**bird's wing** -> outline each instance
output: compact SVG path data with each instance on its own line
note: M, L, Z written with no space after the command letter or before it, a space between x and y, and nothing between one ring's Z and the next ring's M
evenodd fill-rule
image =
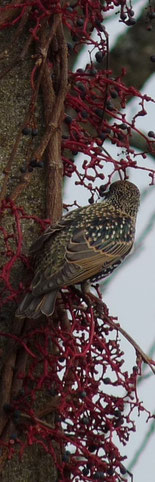
M118 241L111 237L109 239L103 238L96 240L90 242L83 234L79 232L71 239L66 251L66 269L69 264L74 265L79 267L79 271L76 270L74 275L72 272L72 284L80 282L82 277L84 279L93 277L97 273L103 269L104 267L107 268L114 264L118 261L122 261L126 255L130 252L133 245L133 238L128 241L122 239L122 241ZM66 282L67 285L67 279Z
M48 227L32 244L29 251L30 255L38 255L38 252L41 251L47 241L54 235L58 232L59 232L68 224L70 224L70 222L69 218L67 219L68 214L59 221L53 225L48 226Z
M48 226L48 228L38 237L36 241L34 241L29 250L30 255L38 255L38 252L42 250L47 241L51 238L51 242L52 241L52 237L57 233L62 231L62 230L68 226L70 226L71 223L79 212L85 208L79 208L79 209L71 211L61 218L59 221L52 225Z
M52 267L52 259L51 262L51 272L47 271L46 270L35 277L32 286L33 291L35 295L48 292L55 289L68 285L79 283L94 276L104 268L113 265L124 258L131 250L133 243L133 231L131 236L126 236L128 219L124 221L121 238L116 239L116 236L104 234L109 230L109 219L110 218L102 217L103 227L103 233L101 228L96 236L95 226L94 229L95 236L89 236L89 232L84 227L83 229L75 228L73 233L70 237L66 246L65 253L61 265L58 270L53 272ZM119 228L117 223L117 232Z
M126 215L120 216L120 213L117 213L117 216L111 218L110 216L102 215L101 219L95 216L88 228L87 225L87 220L83 229L75 228L67 246L66 257L69 262L76 262L81 265L81 263L87 264L87 259L91 258L96 259L101 256L107 261L116 256L120 258L126 255L131 248L133 242L135 231L135 227L132 218Z

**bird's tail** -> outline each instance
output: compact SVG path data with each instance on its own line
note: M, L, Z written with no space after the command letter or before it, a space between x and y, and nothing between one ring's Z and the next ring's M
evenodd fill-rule
M16 316L21 317L25 317L35 319L39 318L42 314L48 316L52 315L54 311L56 298L57 294L57 290L51 292L44 295L39 296L35 296L31 293L27 293L23 299L18 307L16 312Z

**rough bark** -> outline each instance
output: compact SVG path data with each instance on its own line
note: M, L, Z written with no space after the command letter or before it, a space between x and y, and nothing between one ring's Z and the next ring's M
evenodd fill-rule
M1 191L0 196L1 200L9 197L25 210L29 215L33 214L41 218L49 217L54 221L61 216L62 202L62 177L63 173L61 159L61 124L63 116L64 101L67 90L67 51L61 23L61 17L57 15L50 26L46 22L42 27L39 41L41 48L38 52L38 43L33 40L29 33L29 9L28 7L18 27L4 30L0 33L1 50L0 93L0 131L1 155L0 173ZM22 384L18 378L18 372L26 369L27 355L13 342L1 338L1 373L0 396L0 417L1 439L7 441L16 429L3 409L4 403L9 403L17 396ZM18 447L16 456L8 461L8 451L3 448L0 460L0 477L2 481L15 480L27 482L48 480L56 481L56 471L51 458L39 444L25 450L21 464L19 464ZM8 334L13 333L20 336L28 329L29 323L14 318L15 308L15 302L3 307L1 314L1 330ZM52 47L57 43L57 61L59 65L59 73L56 88L54 87L46 58L50 42ZM22 225L24 240L24 250L26 254L33 239L38 236L39 226L36 222L32 226L32 220L25 220ZM32 139L28 136L22 135L22 128L31 123L38 128L38 135ZM13 282L16 286L16 280L23 279L24 273L22 263L19 262L13 273ZM11 213L6 215L2 216L2 225L7 230L14 229ZM37 408L43 410L48 396L42 393L37 398ZM29 169L29 163L34 157L38 163L41 159L44 163L43 168ZM36 72L34 78L35 87L33 97L30 81L31 72L35 65L40 67ZM52 425L53 415L48 415L48 420ZM1 249L4 250L4 243L1 237Z

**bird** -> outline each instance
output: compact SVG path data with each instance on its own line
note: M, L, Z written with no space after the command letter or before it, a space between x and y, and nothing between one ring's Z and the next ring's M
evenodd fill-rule
M111 184L109 190L105 192L103 200L74 210L68 213L53 225L50 225L44 232L32 245L30 249L30 255L33 256L34 264L34 277L30 286L29 292L27 292L17 309L16 315L20 317L25 317L35 319L42 315L50 316L54 313L56 298L59 290L64 287L83 283L87 280L94 282L101 280L110 275L126 257L131 251L133 247L135 236L136 221L140 200L140 193L138 187L128 180L119 180Z

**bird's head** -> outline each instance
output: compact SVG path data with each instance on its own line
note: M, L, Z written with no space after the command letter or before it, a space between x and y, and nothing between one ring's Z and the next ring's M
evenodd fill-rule
M109 200L115 207L132 216L136 216L140 202L140 192L137 186L134 184L128 181L120 181L122 180L112 183L107 194L106 195L106 200Z

